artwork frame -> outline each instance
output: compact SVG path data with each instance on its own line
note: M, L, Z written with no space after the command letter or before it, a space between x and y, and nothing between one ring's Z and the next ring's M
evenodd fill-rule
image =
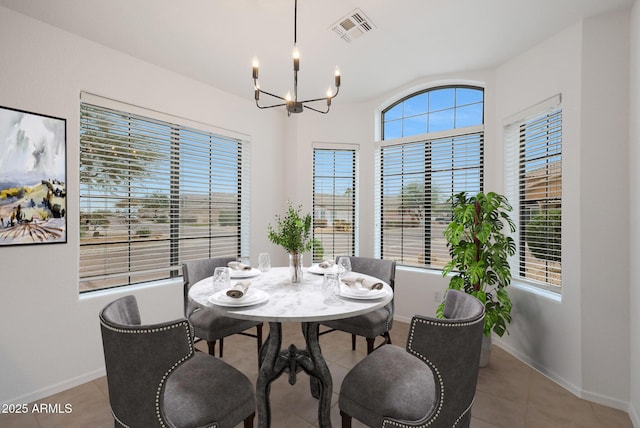
M67 243L67 186L66 119L4 106L0 106L0 247L39 244Z

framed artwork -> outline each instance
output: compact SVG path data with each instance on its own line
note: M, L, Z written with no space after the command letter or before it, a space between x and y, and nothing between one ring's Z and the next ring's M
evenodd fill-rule
M0 246L57 243L67 243L67 234L66 141L66 119L58 118L0 106Z

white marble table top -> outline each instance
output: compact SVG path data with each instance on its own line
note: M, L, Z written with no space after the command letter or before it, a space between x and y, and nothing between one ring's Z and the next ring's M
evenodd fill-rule
M277 322L314 322L346 318L366 313L384 306L393 299L393 291L389 285L384 283L385 296L377 299L349 299L341 296L337 302L329 303L325 302L322 293L323 276L311 273L305 268L302 282L295 284L291 283L289 269L284 267L276 267L255 277L243 279L251 281L251 286L264 291L269 294L269 300L261 304L244 307L229 307L214 305L208 299L213 293L213 283L211 277L203 279L192 286L189 291L189 297L200 306L221 309L229 316L236 318L258 321ZM231 279L231 286L238 280Z

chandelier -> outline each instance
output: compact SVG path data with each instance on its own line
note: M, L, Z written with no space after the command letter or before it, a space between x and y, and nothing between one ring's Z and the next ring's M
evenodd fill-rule
M297 88L298 80L298 74L300 63L300 59L299 52L296 46L297 40L297 0L295 0L294 9L294 37L293 60L293 76L294 80L293 93L293 99L289 93L284 97L262 90L259 85L258 81L259 67L257 59L253 59L253 67L254 95L257 108L264 109L285 106L289 117L293 113L301 113L306 108L319 113L325 114L329 112L332 99L338 95L340 86L340 72L336 66L334 82L335 86L335 93L329 87L325 97L310 99L299 101ZM264 106L259 104L261 93L280 100L284 102ZM326 110L322 110L308 105L310 103L319 102L326 101Z

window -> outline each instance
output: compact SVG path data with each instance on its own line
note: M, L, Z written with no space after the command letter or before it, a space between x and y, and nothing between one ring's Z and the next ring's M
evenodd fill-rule
M432 89L411 95L397 102L388 108L382 113L383 133L383 140L458 129L483 124L483 89L472 87L458 86Z
M313 258L315 262L327 259L334 259L339 255L355 255L356 237L356 201L357 153L355 149L336 149L314 148L313 157L313 237L320 242L322 248L314 248Z
M447 201L453 194L464 191L475 193L483 189L483 143L484 139L483 116L483 89L464 86L436 88L414 94L392 105L382 112L383 141L377 155L377 186L376 193L377 217L376 240L380 258L394 260L403 265L441 269L450 259L443 232L451 217L451 206Z
M513 215L517 228L517 254L510 262L513 277L521 279L543 288L559 291L561 286L561 271L562 253L561 249L562 177L562 111L559 105L559 98L555 97L547 103L554 106L507 125L505 133L507 148L507 177L508 196L514 207Z
M247 193L246 189L248 142L153 118L92 104L83 100L81 104L80 143L80 292L126 285L178 276L180 264L187 260L217 256L240 256L245 238Z

